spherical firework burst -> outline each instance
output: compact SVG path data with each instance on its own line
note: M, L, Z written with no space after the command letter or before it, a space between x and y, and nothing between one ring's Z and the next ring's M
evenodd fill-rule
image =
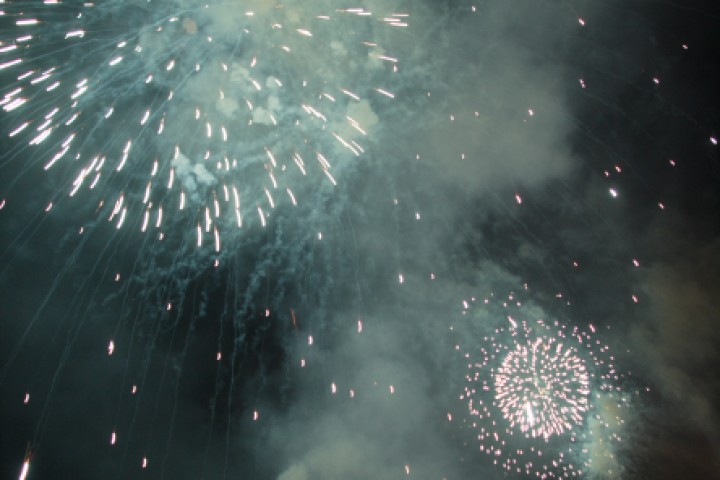
M552 337L529 340L524 344L517 344L515 350L508 352L494 376L495 398L497 405L512 428L518 428L529 437L541 437L548 438L553 435L560 435L582 422L584 414L587 410L588 376L584 361L577 355L577 351Z
M464 303L463 315L480 322L488 320L487 316L504 316L505 320L482 338L478 345L471 345L466 339L464 348L457 346L467 361L466 383L461 397L467 408L462 424L474 434L481 451L494 458L494 462L510 473L545 478L579 476L593 469L593 461L616 455L608 445L620 441L619 428L623 421L616 409L627 401L620 389L619 381L623 376L616 373L613 357L595 333L595 326L588 331L558 321L548 322L539 318L527 318L524 308L533 313L533 308L524 307L514 293L499 301L492 295L475 310L475 299Z

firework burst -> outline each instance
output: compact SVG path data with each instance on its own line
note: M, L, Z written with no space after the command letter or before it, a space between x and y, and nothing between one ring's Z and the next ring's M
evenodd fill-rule
M2 129L10 147L3 156L0 207L5 213L37 209L26 221L29 225L2 254L4 263L55 215L64 219L62 247L72 251L0 372L0 384L26 350L29 334L47 328L45 308L83 256L98 259L69 295L74 298L58 325L70 333L61 353L52 352L57 376L75 368L68 358L94 315L105 317L103 305L118 305L93 343L104 346L108 360L123 373L117 380L121 392L106 430L111 443L145 470L160 454L151 445L157 422L175 427L175 409L165 418L161 403L177 403L179 382L195 348L214 363L210 431L220 417L230 426L233 409L215 414L224 395L230 404L247 401L242 418L261 419L256 392L249 401L240 385L263 376L269 357L261 353L269 341L279 349L294 345L302 330L308 345L314 344L311 320L296 313L309 303L319 308L312 317L319 324L328 283L316 279L328 275L325 255L311 247L324 236L312 229L322 211L342 211L343 197L334 198L335 186L348 180L374 143L380 113L394 103L394 84L399 62L384 45L406 28L409 16L379 4L342 8L331 0L297 1L252 0L248 2L145 1L4 3L0 15L0 102L4 118ZM30 447L33 452L43 438L55 392L30 382L24 403L42 404ZM288 292L288 286L303 279L316 281L313 294ZM292 270L297 275L281 274L269 284L268 270ZM270 331L270 321L282 307L283 323ZM177 364L176 375L166 375L169 357ZM166 358L155 349L160 346L169 352ZM106 221L116 228L95 228ZM171 376L176 388L165 389ZM207 331L197 325L206 318Z
M617 373L613 357L591 324L588 331L560 322L528 317L534 309L525 307L515 293L499 300L492 296L478 303L475 298L464 302L463 315L475 321L484 321L485 317L502 315L506 318L476 345L456 346L467 361L466 383L461 398L467 408L463 416L463 427L472 431L480 450L494 458L494 462L509 472L541 478L576 477L594 469L593 464L599 457L614 457L615 453L607 445L622 441L619 432L623 419L622 408L627 406L627 398L620 386L625 375ZM599 462L606 468L608 461ZM610 419L609 410L615 412Z
M582 423L583 414L587 411L588 377L586 366L573 347L567 347L553 337L545 338L540 337L525 344L518 344L515 349L507 354L494 377L497 407L501 410L511 429L519 428L528 437L541 437L548 438L553 435L559 435Z
M376 110L393 99L391 74L397 70L397 61L380 43L390 27L405 27L407 14L374 12L361 8L338 9L329 1L306 2L254 0L239 7L231 2L134 2L70 3L50 2L35 6L22 2L4 4L3 20L8 26L3 35L0 68L5 85L2 106L9 115L7 135L33 149L33 162L58 178L63 195L85 195L86 201L120 229L127 221L143 232L162 229L178 212L187 211L199 245L210 240L219 251L221 230L242 227L249 215L264 227L271 211L284 204L293 205L338 182L338 175L364 153L377 120ZM62 198L57 191L45 206L49 210ZM2 191L9 196L16 179Z

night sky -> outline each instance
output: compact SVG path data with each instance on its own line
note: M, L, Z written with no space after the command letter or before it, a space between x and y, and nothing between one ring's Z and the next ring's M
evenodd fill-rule
M27 460L30 479L140 478L298 480L546 478L707 479L720 477L720 62L720 10L714 1L588 0L386 0L116 1L5 4L0 17L0 401L0 478L18 478Z

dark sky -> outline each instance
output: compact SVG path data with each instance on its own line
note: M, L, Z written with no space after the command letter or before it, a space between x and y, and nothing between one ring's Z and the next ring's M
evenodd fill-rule
M720 470L720 328L720 162L719 149L720 12L714 2L603 1L365 1L366 16L330 0L276 2L271 0L200 2L174 0L33 6L7 2L0 18L0 82L5 110L0 117L0 477L18 478L24 459L30 458L30 478L235 478L292 480L521 478L577 472L588 478L714 478ZM582 398L577 421L559 406L533 412L567 419L571 427L542 438L528 438L502 414L499 380L504 360L539 339L567 351L587 371L588 387L554 392L556 405ZM563 362L547 368L559 383L529 389L536 400L570 377ZM510 378L541 378L537 368ZM525 416L525 400L510 410Z

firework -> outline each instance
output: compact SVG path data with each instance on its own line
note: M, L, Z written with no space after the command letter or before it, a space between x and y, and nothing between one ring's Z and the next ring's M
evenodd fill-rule
M553 435L560 435L574 426L582 423L582 417L587 410L588 376L583 360L577 356L576 350L571 347L567 347L552 337L547 338L539 337L533 340L528 339L526 344L518 344L515 349L507 354L494 377L495 402L512 429L519 427L521 431L526 433L526 437L543 437L547 439Z
M44 213L28 219L37 233L48 216L62 217L66 228L73 228L66 268L79 268L79 258L91 256L99 261L74 288L73 299L57 325L70 335L60 354L49 348L57 376L75 366L68 360L80 331L108 311L97 305L117 304L117 315L108 315L103 334L94 341L104 345L108 361L123 372L105 431L110 444L135 459L135 467L152 468L160 454L153 450L154 425L164 423L172 433L177 410L161 408L162 401L177 403L181 374L193 348L202 348L200 358L211 360L215 379L211 402L211 431L221 396L237 402L241 384L257 377L264 366L260 345L275 336L284 347L295 339L279 340L288 331L305 334L310 347L314 341L310 321L293 313L305 303L286 289L304 274L274 279L270 294L264 279L269 268L290 268L294 271L327 276L323 254L306 255L324 236L312 228L312 221L327 204L343 206L333 195L335 186L347 180L373 146L380 114L394 102L394 79L399 63L384 43L409 23L405 13L339 5L329 0L276 2L112 1L101 2L5 2L0 13L0 70L3 131L10 147L1 164L11 175L2 177L0 209L13 210L28 190L28 203ZM26 349L29 334L47 328L45 306L67 280L65 268L56 276L43 303L29 321L0 373L0 384ZM46 430L55 392L31 381L23 404L41 405L30 447L34 452ZM212 349L205 351L197 320L209 320ZM270 332L268 327L281 307L287 321ZM317 283L310 304L326 294L326 285ZM251 404L247 417L258 423L263 415ZM177 365L176 375L166 374L170 356ZM117 230L98 228L98 220L110 222ZM160 344L170 352L165 358L154 350ZM275 217L282 226L262 230ZM162 391L171 376L176 388ZM11 247L2 253L4 260L14 255ZM21 233L18 245L29 239Z
M272 209L299 202L336 183L338 175L364 153L378 118L375 111L393 99L391 74L397 69L397 60L382 46L383 30L406 26L407 14L368 11L363 8L338 9L329 1L279 3L261 0L243 3L159 2L46 3L34 7L22 2L4 4L3 20L15 25L2 39L3 109L7 112L8 136L32 149L33 164L57 176L64 195L81 196L119 229L128 221L143 232L162 229L179 212L186 211L199 245L209 236L217 251L221 248L220 230L242 227L249 215L264 227ZM57 193L46 203L48 210L62 198ZM12 183L2 194L12 194Z
M610 447L597 448L596 444L612 444L621 441L619 432L624 414L615 412L614 418L608 419L608 401L621 410L627 406L627 397L622 393L621 384L626 375L617 373L613 357L591 324L588 331L557 321L550 322L537 318L527 318L524 308L533 313L533 307L526 308L515 293L503 298L488 297L477 307L475 299L464 302L463 315L470 317L472 322L487 322L487 316L502 315L506 318L475 346L464 341L464 347L456 346L468 363L467 381L460 399L466 402L467 410L463 416L463 426L473 432L480 451L492 457L493 461L508 472L541 478L576 477L594 470L593 463L600 456L615 456ZM603 469L609 464L602 461ZM602 473L612 475L612 471Z

